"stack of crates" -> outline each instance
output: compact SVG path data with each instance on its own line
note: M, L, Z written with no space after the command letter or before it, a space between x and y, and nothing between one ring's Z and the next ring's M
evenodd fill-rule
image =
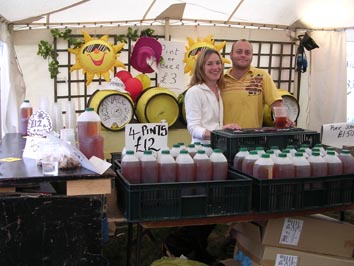
M273 179L269 180L259 179L252 176L244 175L253 179L252 194L252 209L257 212L261 212L265 213L312 209L316 208L349 205L354 204L354 175L328 176L321 177L301 178ZM260 146L264 147L265 151L273 146L277 146L281 149L285 149L287 145L294 145L295 148L299 148L301 144L308 144L311 149L314 145L320 143L320 134L315 131L312 131L296 128L277 131L257 130L234 131L228 130L217 130L212 132L211 137L211 144L213 148L222 149L228 160L230 166L232 166L233 158L242 146L250 150Z

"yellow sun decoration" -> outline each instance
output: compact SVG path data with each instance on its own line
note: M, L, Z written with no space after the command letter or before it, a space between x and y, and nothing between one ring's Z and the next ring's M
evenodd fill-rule
M110 71L114 72L114 67L119 67L126 68L124 64L117 59L118 53L123 47L124 43L113 45L108 42L108 35L105 35L99 39L93 39L87 32L83 31L84 43L81 47L73 49L71 48L68 49L69 52L75 55L76 63L70 68L70 72L81 69L86 76L87 80L86 83L87 87L92 81L96 74L99 79L102 74L104 79L108 82L110 81Z
M191 37L187 37L188 42L189 46L186 49L183 62L185 63L184 73L189 73L191 76L194 71L195 63L198 56L203 49L207 48L211 48L216 50L219 52L223 49L226 44L226 41L223 42L219 44L215 44L213 38L212 40L212 35L208 35L206 38L202 39L198 37L196 41L194 41ZM222 57L222 61L225 65L225 63L230 63L230 61L229 60Z

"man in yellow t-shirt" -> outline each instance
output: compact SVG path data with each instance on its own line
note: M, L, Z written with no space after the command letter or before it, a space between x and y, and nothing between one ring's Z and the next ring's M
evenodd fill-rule
M282 98L271 77L266 71L251 66L253 55L253 47L249 41L242 39L234 43L231 50L230 55L232 63L232 68L225 73L225 86L222 90L221 93L224 106L224 124L228 124L232 123L237 124L242 128L258 128L262 127L263 121L263 115L264 105L267 104L272 108L276 106L282 106L283 104ZM286 125L289 127L295 125L289 118Z

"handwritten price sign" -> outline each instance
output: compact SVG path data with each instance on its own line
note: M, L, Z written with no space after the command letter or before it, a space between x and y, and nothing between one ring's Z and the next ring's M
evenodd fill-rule
M158 65L159 71L158 80L159 86L171 89L176 89L180 91L175 93L177 95L182 92L183 92L184 88L184 65L183 61L184 55L184 43L180 42L173 42L169 41L159 40L162 45L162 53L163 61Z
M354 123L337 123L333 124L324 124L322 127L322 144L335 147L338 148L342 148L344 144L345 145L352 146L354 145Z
M125 126L125 146L126 150L134 150L135 153L142 153L146 150L151 150L155 153L159 152L162 149L167 147L168 127L168 123L149 123L143 124L140 123L136 124L129 124Z

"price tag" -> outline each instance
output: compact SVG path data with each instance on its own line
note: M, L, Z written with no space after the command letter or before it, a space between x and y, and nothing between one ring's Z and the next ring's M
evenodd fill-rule
M281 244L292 245L297 246L300 238L303 226L304 221L290 218L286 218L284 221L283 227L280 238L279 243Z
M135 153L142 153L146 150L152 150L156 154L163 148L167 147L168 127L168 123L146 123L144 124L140 123L137 124L129 124L125 126L125 146L126 150L134 150Z
M298 256L287 255L283 254L277 254L276 257L275 266L298 266Z
M170 89L177 95L183 92L184 88L184 65L183 61L184 55L184 43L180 42L175 42L169 41L159 40L162 45L162 53L163 61L159 64L158 69L159 69L158 82L159 86Z
M326 124L322 125L321 133L322 137L321 143L326 145L331 146L338 148L342 148L343 146L344 145L353 146L354 140L354 123L336 123L334 124Z
M52 121L48 113L40 110L31 115L29 119L27 132L29 136L39 136L44 137L48 133L52 131L53 130L53 126Z

